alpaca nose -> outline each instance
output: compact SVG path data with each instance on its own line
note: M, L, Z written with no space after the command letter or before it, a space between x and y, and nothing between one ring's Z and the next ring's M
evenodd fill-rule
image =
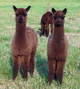
M60 21L57 21L57 25L60 26L61 22L60 24Z
M23 19L21 14L19 17L19 23L22 23Z
M61 25L61 21L59 20L55 22L55 26L58 27L62 26Z

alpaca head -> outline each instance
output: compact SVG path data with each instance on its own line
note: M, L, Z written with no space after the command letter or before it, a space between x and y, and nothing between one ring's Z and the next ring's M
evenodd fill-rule
M16 20L15 18L16 22L16 23L20 23L21 24L26 22L27 13L31 7L32 6L28 6L26 9L22 8L18 8L15 6L13 6L13 8L15 12L16 18L15 16Z
M65 15L67 11L66 7L63 11L57 11L53 8L52 7L53 18L54 22L54 26L59 27L63 26L64 25L64 21Z

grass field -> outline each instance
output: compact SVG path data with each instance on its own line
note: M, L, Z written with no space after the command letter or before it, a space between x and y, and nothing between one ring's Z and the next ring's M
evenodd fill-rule
M80 0L43 0L0 0L0 89L80 89L80 22ZM38 46L36 56L36 62L34 74L33 78L31 78L29 74L28 79L28 81L27 82L22 79L20 72L19 73L15 81L12 81L12 65L11 48L11 41L14 34L15 28L15 17L14 12L12 6L14 5L18 7L22 7L25 8L29 5L31 5L32 6L29 12L28 11L28 15L27 26L28 26L32 27L37 33L40 26L40 21L42 14L46 12L46 7L47 3L51 3L50 4L51 9L53 7L57 10L62 10L66 7L68 10L67 15L66 13L65 24L65 32L67 36L69 43L69 51L64 71L63 82L61 86L58 86L57 82L55 81L53 81L51 86L48 86L46 82L47 80L48 73L47 58L47 44L48 38L42 36L40 38L38 34Z

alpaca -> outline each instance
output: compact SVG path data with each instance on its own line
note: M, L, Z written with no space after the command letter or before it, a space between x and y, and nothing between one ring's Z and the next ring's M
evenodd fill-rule
M16 25L16 29L15 34L12 40L12 46L11 44L12 49L12 53L13 65L13 79L14 81L18 73L18 71L20 68L21 66L23 74L23 78L27 80L28 72L28 68L30 71L30 75L33 76L34 69L35 63L35 59L34 59L36 51L38 40L36 32L32 29L28 27L26 27L26 23L27 13L31 7L32 6L28 6L26 9L22 8L16 8L14 5L13 8L15 12L16 18L15 16Z
M51 27L51 34L53 31L53 26L52 13L49 11L48 11L44 14L43 15L41 19L41 27L40 31L41 29L40 36L44 35L44 33L46 33L46 37L50 36L49 35L49 23Z
M53 78L55 78L56 77L60 85L62 82L63 70L65 65L66 59L68 52L68 43L67 38L64 33L64 21L65 15L67 11L66 7L63 11L56 11L53 7L52 9L54 24L54 31L51 35L48 40L48 48L47 52L48 56L48 83L51 85Z

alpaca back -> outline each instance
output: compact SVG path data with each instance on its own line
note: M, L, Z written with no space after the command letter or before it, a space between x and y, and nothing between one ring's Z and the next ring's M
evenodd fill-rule
M28 27L27 28L27 33L26 38L27 36L27 41L28 45L30 45L32 51L36 46L37 48L38 38L36 32L32 29Z
M41 19L41 23L46 24L47 23L48 24L52 24L53 22L52 17L52 13L49 11L48 11L44 14L43 15Z

